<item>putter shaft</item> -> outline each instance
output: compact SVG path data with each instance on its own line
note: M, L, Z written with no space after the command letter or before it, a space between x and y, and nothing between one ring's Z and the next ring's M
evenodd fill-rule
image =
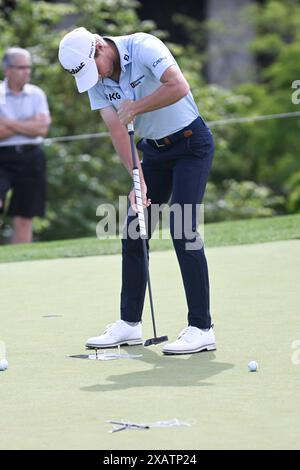
M157 344L168 340L167 336L157 338L156 328L152 292L149 269L149 265L147 253L147 249L146 240L147 236L145 222L143 206L141 186L136 153L134 139L134 127L132 122L128 126L128 132L130 139L130 143L132 156L133 166L133 173L134 185L136 196L138 211L138 216L140 229L140 233L142 242L145 268L149 295L151 315L154 335L154 338L148 340L143 344L146 346L152 344Z

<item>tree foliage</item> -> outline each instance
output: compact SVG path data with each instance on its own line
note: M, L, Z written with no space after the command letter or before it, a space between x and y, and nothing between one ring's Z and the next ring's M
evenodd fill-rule
M251 21L257 33L251 47L258 61L257 82L246 83L233 90L226 90L219 86L206 84L203 72L207 58L203 46L206 26L191 18L183 18L178 16L174 19L185 24L191 42L186 46L168 43L168 33L158 30L153 21L140 21L137 13L138 2L131 0L75 0L70 3L53 3L38 1L21 0L14 2L0 1L0 27L2 33L0 39L0 55L8 47L15 45L27 48L32 53L34 65L33 81L47 93L52 116L51 136L59 136L92 133L106 130L96 111L91 113L87 94L79 95L76 90L73 78L63 71L57 59L59 41L67 31L81 25L102 35L119 35L142 31L153 33L166 41L179 63L189 82L201 113L206 120L214 121L228 117L268 114L299 110L291 101L291 82L300 78L300 11L299 2L295 0L267 0L263 3L252 5L244 14L244 21ZM216 144L216 156L206 198L210 220L270 215L274 213L295 212L300 209L300 193L299 189L300 173L298 150L299 119L287 119L248 124L226 125L213 128ZM46 147L48 162L48 208L46 220L36 220L36 233L40 239L57 239L95 234L97 205L106 202L117 204L119 195L128 193L131 184L129 176L116 155L108 138L62 143L57 143ZM250 206L243 211L241 204Z
M219 101L213 100L213 106L203 106L205 116L210 119L214 107L218 118L222 118L222 109L227 117L256 116L299 111L299 107L292 103L292 82L300 78L300 5L299 0L290 0L283 2L279 0L267 0L262 3L253 3L240 12L240 25L247 22L251 23L256 36L249 46L255 56L256 66L256 80L237 86L226 95L225 91L218 88L217 95L221 97L221 110L215 105ZM278 207L279 213L298 211L300 206L299 191L300 166L299 161L299 140L300 118L286 118L242 124L228 124L216 129L217 151L212 177L213 182L221 192L225 190L229 178L239 181L251 180L260 185L265 185L281 198L282 203ZM190 36L189 56L184 59L194 65L197 49L201 47L205 30L213 27L220 34L227 34L223 23L215 23L200 24L194 19L188 19L187 23L184 18L177 15L175 21L187 25ZM202 67L205 67L205 61L211 59L204 51ZM212 87L204 87L204 93L211 93ZM198 103L202 109L199 95Z

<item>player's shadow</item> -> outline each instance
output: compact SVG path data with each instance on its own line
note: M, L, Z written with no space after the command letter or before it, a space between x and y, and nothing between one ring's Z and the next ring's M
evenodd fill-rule
M160 353L155 352L149 348L131 347L126 352L133 354L143 354L142 358L134 359L120 359L116 361L108 361L103 364L120 364L124 361L126 370L131 369L131 372L122 373L122 372L112 375L103 374L106 383L100 383L81 388L81 390L91 392L100 392L122 390L139 387L170 387L174 386L191 387L211 386L212 384L208 380L221 373L234 367L233 364L215 361L215 352L204 352L191 355L181 356L164 356ZM141 366L140 361L153 366L140 371ZM99 366L104 363L101 360Z

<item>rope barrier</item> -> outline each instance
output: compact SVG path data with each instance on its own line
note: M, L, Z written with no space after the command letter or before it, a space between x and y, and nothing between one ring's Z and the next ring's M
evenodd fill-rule
M275 114L263 115L244 117L240 117L230 118L214 121L208 121L207 123L210 127L214 127L227 124L246 123L253 122L270 120L275 119L284 119L291 118L300 117L300 112L288 112L286 113L281 113ZM82 134L70 136L53 137L44 139L44 144L49 145L53 143L60 142L66 142L82 140L94 139L106 137L110 135L108 132L99 132L101 133Z

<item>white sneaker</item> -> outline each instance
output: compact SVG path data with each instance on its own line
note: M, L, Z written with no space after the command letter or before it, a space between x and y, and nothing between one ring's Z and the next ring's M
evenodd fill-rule
M179 335L177 340L172 343L168 343L163 347L162 352L165 354L190 354L206 350L209 351L216 349L215 337L212 326L207 332L196 327L188 326Z
M110 325L108 325L105 331L101 336L89 338L86 342L86 347L91 349L102 348L106 348L115 347L119 345L135 345L142 344L142 333L141 322L135 326L131 326L126 322L122 320L119 320L114 323Z

